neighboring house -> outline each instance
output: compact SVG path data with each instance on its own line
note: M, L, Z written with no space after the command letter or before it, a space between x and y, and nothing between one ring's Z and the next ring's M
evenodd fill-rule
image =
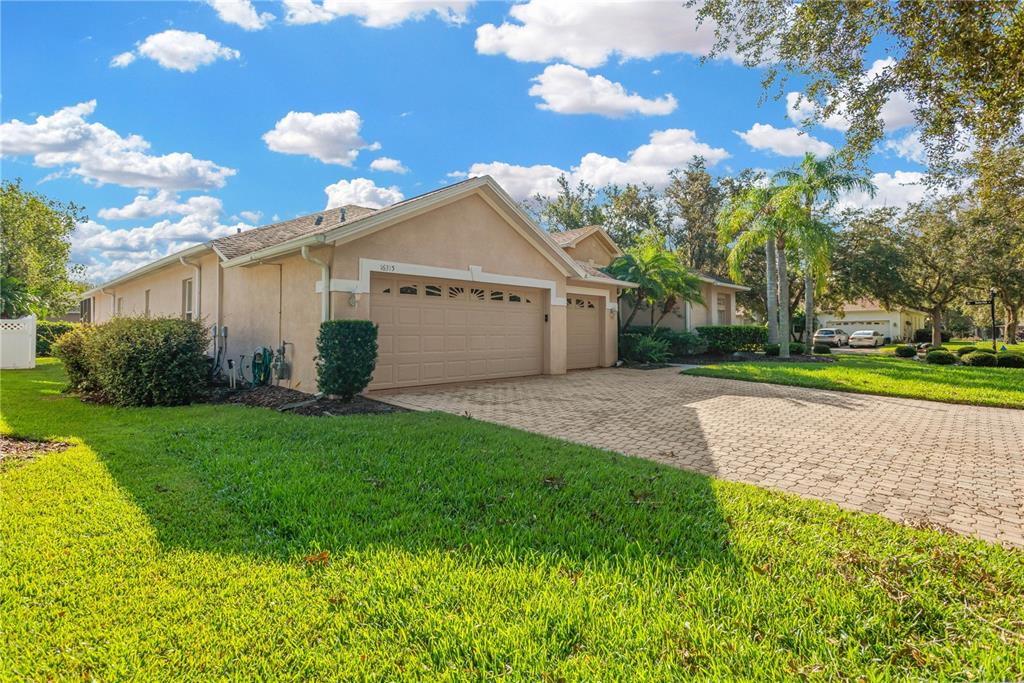
M927 313L914 309L900 308L892 310L886 310L877 302L865 298L855 302L843 304L840 312L822 312L818 314L818 328L838 328L849 334L858 330L877 330L892 342L913 340L914 330L925 328L929 318Z
M565 247L536 225L492 178L479 176L378 210L348 205L213 240L165 257L83 294L82 315L97 323L118 315L178 316L203 320L223 333L214 340L210 353L225 359L251 358L256 347L283 348L291 369L289 385L303 391L316 392L315 343L321 321L332 319L369 319L378 324L378 358L371 389L541 374L562 374L568 369L609 366L617 360L617 298L622 289L633 285L610 278L590 264L608 260L618 251L601 229Z
M749 322L736 307L736 292L750 291L748 287L737 284L726 278L697 273L701 283L701 292L704 303L691 302L679 304L663 318L659 326L678 331L692 331L701 326L716 325L749 324ZM641 303L632 323L635 326L649 326L651 322L651 309ZM623 303L622 319L628 316L632 309L629 303ZM661 310L654 310L654 319L657 320Z

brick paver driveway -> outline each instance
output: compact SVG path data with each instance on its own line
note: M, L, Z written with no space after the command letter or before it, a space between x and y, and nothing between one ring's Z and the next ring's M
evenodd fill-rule
M647 458L686 469L838 503L848 508L878 513L901 522L925 521L1009 545L1024 546L1024 411L956 405L681 375L672 368L648 371L613 369L574 372L567 375L376 392L371 396L413 409L446 411Z

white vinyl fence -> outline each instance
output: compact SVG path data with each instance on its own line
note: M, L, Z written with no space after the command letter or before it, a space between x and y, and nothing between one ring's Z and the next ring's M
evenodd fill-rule
M0 319L0 369L26 369L35 367L36 323L34 314L26 317L17 319Z

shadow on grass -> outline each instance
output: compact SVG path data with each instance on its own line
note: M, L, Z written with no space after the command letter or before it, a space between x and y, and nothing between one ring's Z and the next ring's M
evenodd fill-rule
M44 400L39 389L60 380L59 365L4 377L3 417L8 429L19 436L79 438L94 452L120 486L147 515L162 546L286 559L324 549L334 554L386 545L410 551L471 552L483 562L507 562L544 556L555 562L597 562L626 567L655 555L681 571L705 562L735 567L728 531L709 478L645 461L446 414L407 414L318 418L284 415L261 409L205 405L177 408L121 409L84 404L73 397Z

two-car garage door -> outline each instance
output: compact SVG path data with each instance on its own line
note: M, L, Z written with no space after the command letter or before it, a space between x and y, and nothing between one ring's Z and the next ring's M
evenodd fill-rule
M372 319L378 326L378 361L370 388L376 389L540 374L542 370L544 320L541 290L500 286L481 283L373 274L371 278L370 310Z

